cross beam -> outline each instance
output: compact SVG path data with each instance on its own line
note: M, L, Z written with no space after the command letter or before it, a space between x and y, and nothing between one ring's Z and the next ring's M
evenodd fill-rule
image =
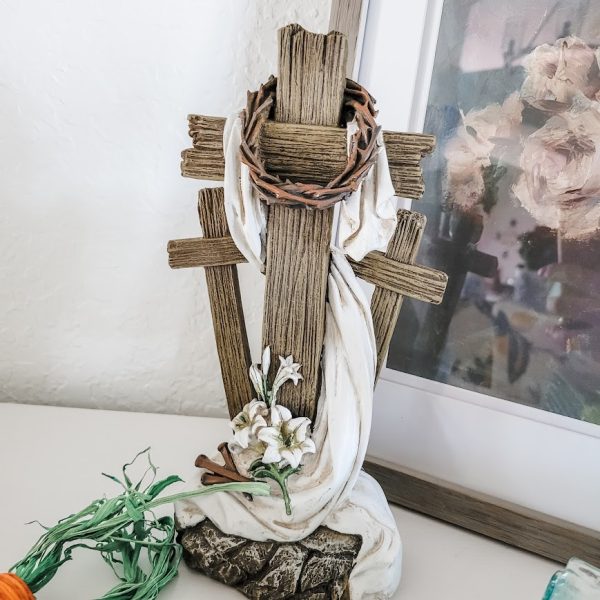
M200 237L169 241L167 249L169 256L169 265L172 269L191 267L212 267L232 265L248 262L238 249L231 237L222 237L208 238Z
M448 276L444 273L428 267L401 262L381 252L375 251L370 253L361 261L348 260L356 275L374 285L380 290L389 292L396 298L400 296L407 296L433 304L441 304ZM247 262L244 256L240 253L231 237L209 239L199 238L172 240L168 243L169 264L173 269L199 267L213 267L233 265ZM407 211L401 213L408 213L409 217L418 219L423 216ZM399 228L399 238L404 232Z
M407 263L398 262L388 257L382 252L375 251L366 255L362 261L349 260L357 276L380 288L398 295L408 296L423 301L434 304L440 304L443 298L447 280L447 274L431 268Z
M267 121L262 127L258 143L260 156L264 160L268 171L295 181L310 181L324 186L346 167L346 130L339 127L313 125ZM406 198L417 199L422 196L424 189L421 164L422 158L433 151L436 139L430 135L384 131L384 139L390 172L396 195ZM181 171L183 176L206 180L222 180L224 175L223 134L225 118L197 115L189 115L189 133L193 142L193 148L182 151Z

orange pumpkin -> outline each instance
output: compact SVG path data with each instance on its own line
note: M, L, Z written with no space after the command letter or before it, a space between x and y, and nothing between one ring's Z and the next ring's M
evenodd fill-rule
M35 600L35 597L25 582L15 574L11 573L0 573L0 600Z

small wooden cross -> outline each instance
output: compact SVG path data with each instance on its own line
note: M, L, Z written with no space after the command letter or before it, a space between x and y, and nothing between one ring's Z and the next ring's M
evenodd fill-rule
M293 180L325 184L344 168L346 161L346 131L339 126L341 102L345 81L347 45L345 36L336 32L327 35L311 34L294 24L279 31L279 72L274 120L266 122L260 133L259 151L269 171ZM320 362L324 333L326 291L329 266L333 209L315 210L272 205L268 215L263 341L276 354L292 354L303 366L304 380L297 386L283 387L279 401L297 414L314 418L320 385ZM168 242L169 263L172 268L205 267L218 351L230 414L235 414L252 398L247 373L250 360L235 265L246 261L228 234L224 213L222 187L200 191L200 215L205 237ZM404 295L432 303L441 303L447 281L445 273L414 263L425 223L423 215L401 210L397 229L386 253L372 252L359 262L351 261L355 274L377 286L371 303L378 350L378 373L381 369ZM188 120L194 148L183 151L182 175L200 179L222 179L224 174L223 137L224 118L191 115ZM424 192L420 159L434 148L434 137L425 135L385 132L384 137L393 182L397 195L417 199Z

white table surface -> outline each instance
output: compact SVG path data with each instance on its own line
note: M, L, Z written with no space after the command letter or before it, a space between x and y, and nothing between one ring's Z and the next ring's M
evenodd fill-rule
M100 471L119 474L121 466L142 449L152 445L152 459L163 475L176 473L184 477L193 470L193 461L199 452L211 453L229 434L226 420L220 419L5 404L0 404L0 573L21 558L40 534L37 525L24 525L33 519L52 524L58 519L84 507L90 500L115 491L114 484L100 475ZM393 507L404 546L403 580L394 600L539 600L551 575L559 567L555 563L409 511ZM116 583L109 567L93 552L81 550L38 595L38 600L90 600L98 597ZM201 598L212 600L236 600L243 597L236 592L188 569L182 564L179 575L160 596L161 600L183 600Z

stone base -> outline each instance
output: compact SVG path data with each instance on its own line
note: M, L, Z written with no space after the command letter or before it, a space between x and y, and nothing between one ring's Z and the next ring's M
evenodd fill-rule
M237 589L249 598L257 600L344 600L349 599L348 579L362 544L362 538L356 535L342 534L321 526L304 540L292 543L258 542L222 533L211 521L205 520L194 527L182 530L179 535L179 540L184 550L184 560L189 567Z

